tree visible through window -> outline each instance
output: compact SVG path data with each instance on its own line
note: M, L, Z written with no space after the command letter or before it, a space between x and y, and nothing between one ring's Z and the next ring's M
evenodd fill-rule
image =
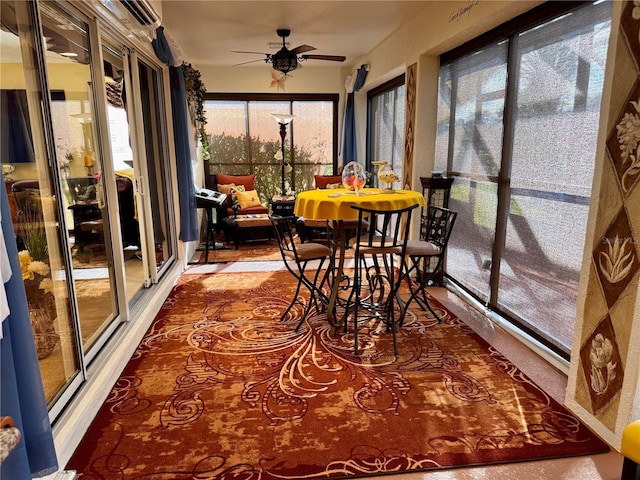
M296 118L286 127L285 148L285 161L291 165L292 171L285 174L287 186L295 192L313 188L314 174L333 174L337 165L337 107L338 95L217 95L207 94L205 102L210 158L207 174L212 175L219 172L229 174L255 174L256 188L265 202L280 191L281 179L281 165L275 154L281 151L280 127L270 113L293 114Z

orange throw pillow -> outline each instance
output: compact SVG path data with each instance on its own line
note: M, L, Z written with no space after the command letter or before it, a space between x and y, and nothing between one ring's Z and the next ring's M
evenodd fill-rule
M230 194L230 190L232 187L236 187L237 186L233 183L229 184L220 184L217 186L219 192L225 194L225 195L229 195Z

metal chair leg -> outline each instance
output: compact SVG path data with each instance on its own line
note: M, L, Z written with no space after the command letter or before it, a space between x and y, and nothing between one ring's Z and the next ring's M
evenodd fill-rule
M443 320L438 316L429 303L425 289L433 275L429 273L421 272L419 268L419 263L422 258L415 258L411 257L412 266L407 271L406 276L410 292L410 297L405 303L401 316L400 323L402 325L408 309L412 301L415 300L423 311L425 310L425 306L435 318L439 324ZM410 274L415 270L418 286L414 288L411 280ZM433 270L437 272L437 267ZM423 298L419 298L421 294Z

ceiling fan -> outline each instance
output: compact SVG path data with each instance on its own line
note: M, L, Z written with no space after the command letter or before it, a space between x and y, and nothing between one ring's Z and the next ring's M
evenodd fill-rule
M311 55L303 53L315 50L317 48L307 45L301 45L291 50L287 49L286 44L286 39L292 32L288 29L278 29L276 32L278 36L282 37L282 48L274 54L259 52L237 51L233 51L233 53L242 53L261 54L267 56L264 60L267 63L271 63L274 70L276 70L286 75L290 72L300 67L300 62L311 59L316 60L324 60L341 62L345 61L346 56L326 55ZM261 61L263 60L253 60L234 65L235 66Z

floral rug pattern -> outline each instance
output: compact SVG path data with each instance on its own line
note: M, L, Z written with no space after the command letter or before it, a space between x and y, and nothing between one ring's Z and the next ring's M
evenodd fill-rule
M607 446L500 354L436 301L433 305L443 318L441 324L420 309L410 313L398 334L399 356L393 356L391 334L375 321L360 327L361 355L354 356L351 331L332 333L323 314L312 315L296 333L299 311L294 311L283 323L279 319L296 287L288 272L184 275L169 297L67 467L78 471L80 478L269 479L338 478L416 470L424 470L605 452Z

